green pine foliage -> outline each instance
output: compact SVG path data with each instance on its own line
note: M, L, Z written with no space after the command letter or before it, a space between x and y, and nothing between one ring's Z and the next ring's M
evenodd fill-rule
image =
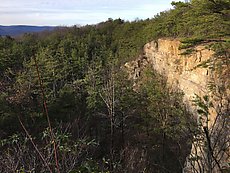
M25 137L19 141L11 141L17 131L24 134L19 122L19 116L45 156L50 157L52 140L48 136L45 141L41 141L41 134L47 127L46 117L44 113L44 99L47 104L49 117L56 133L59 127L65 130L63 134L66 141L61 140L59 135L55 134L61 164L65 158L74 161L72 165L66 164L62 171L81 172L181 172L185 157L190 150L192 123L185 109L180 105L181 93L171 93L167 88L164 79L148 69L142 79L142 85L137 92L133 90L133 84L121 67L126 62L137 57L141 52L142 48L146 42L163 37L176 37L182 40L181 49L187 49L186 53L191 53L195 45L212 40L223 40L212 44L210 48L216 51L216 59L225 66L229 61L229 20L230 4L228 0L193 0L187 3L181 2L172 2L172 9L160 13L151 19L130 22L119 19L110 19L99 24L80 27L59 28L54 31L35 34L26 34L19 38L0 37L0 139L7 139L8 143L0 147L2 153L0 162L11 163L7 158L13 160L21 156L16 167L11 167L10 171L0 166L0 172L26 172L41 169L46 172L45 167L39 168L39 164L44 166L31 145ZM52 169L55 170L54 158L50 158L49 163ZM80 146L85 156L76 155ZM113 147L111 147L110 138L113 138ZM145 157L141 161L134 158ZM36 167L31 161L37 161ZM132 170L132 165L136 165L136 169ZM27 147L35 152L30 153ZM44 90L45 98L43 97L42 90ZM68 169L72 166L72 170Z

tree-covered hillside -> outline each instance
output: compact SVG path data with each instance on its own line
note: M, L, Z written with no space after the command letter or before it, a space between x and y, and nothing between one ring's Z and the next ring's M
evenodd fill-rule
M135 58L141 53L143 45L149 41L162 37L176 37L194 44L201 41L222 40L218 45L221 53L229 51L230 5L229 0L193 0L189 2L172 2L172 9L158 14L152 19L127 22L120 19L109 19L105 22L90 26L62 28L51 32L45 32L37 34L26 34L20 38L0 37L0 148L1 152L0 159L0 172L62 172L80 173L93 172L171 172L181 172L186 157L190 151L192 135L196 132L192 118L181 103L182 93L170 93L166 85L165 79L150 68L143 73L141 80L142 84L138 90L133 90L133 82L129 81L126 72L121 68L124 63Z

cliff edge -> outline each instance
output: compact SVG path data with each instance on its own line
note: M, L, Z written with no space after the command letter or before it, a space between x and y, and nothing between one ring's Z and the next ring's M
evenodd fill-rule
M126 63L125 67L129 74L129 78L135 81L137 81L145 67L150 66L157 72L166 78L168 86L173 90L179 90L184 93L183 100L188 110L192 112L197 119L198 123L202 121L199 114L197 112L197 106L193 103L195 96L202 98L207 96L214 106L209 106L207 121L202 123L201 130L206 141L208 140L210 144L208 149L213 155L208 162L209 163L213 162L211 166L206 164L207 159L206 154L201 155L205 150L204 139L203 142L197 142L195 137L191 153L187 160L189 163L185 163L185 172L192 172L191 169L199 169L198 166L201 165L205 166L204 172L213 167L213 172L217 172L224 167L226 167L226 163L229 163L229 119L230 97L230 69L228 65L224 64L220 67L220 70L216 70L207 66L205 67L201 65L211 61L216 53L208 47L211 42L202 43L193 47L193 51L187 54L185 49L180 49L181 41L174 39L157 39L159 40L150 42L144 45L142 54L135 60ZM196 163L194 163L194 153L199 157L199 161L195 159ZM224 160L218 165L215 159ZM205 128L209 130L209 134L205 136ZM221 159L219 155L217 155L221 153ZM222 147L215 147L218 145ZM220 168L214 168L218 166Z

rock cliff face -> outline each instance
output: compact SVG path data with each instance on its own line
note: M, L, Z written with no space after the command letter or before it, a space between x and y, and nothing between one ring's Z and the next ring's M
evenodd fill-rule
M195 117L199 118L196 112L196 108L193 104L195 94L201 97L206 95L210 98L214 105L214 107L209 109L209 118L208 129L218 129L217 120L221 125L221 122L228 120L229 117L230 89L229 85L230 81L230 76L229 67L223 66L222 72L226 75L224 76L208 68L198 67L197 66L202 63L208 60L213 56L214 52L206 48L207 44L200 44L194 48L195 51L190 54L186 55L182 55L183 51L179 49L180 41L176 40L164 39L160 39L146 44L143 49L143 54L139 56L136 60L126 63L125 67L129 73L130 79L137 80L140 75L145 67L151 65L153 69L162 75L166 77L168 85L173 89L177 89L181 90L184 94L184 102L188 109L193 113ZM229 147L229 137L229 125L227 125L223 127L222 126L223 132L221 132L222 136L217 137L211 136L217 141L210 141L214 143L219 143L220 146L225 146L225 148L218 148L218 150L225 150L225 152L227 148L230 154ZM211 83L219 87L224 86L225 90L220 97L216 96L216 91L208 89ZM191 156L193 152L197 152L196 148L197 143L194 143L192 147ZM200 164L205 161L201 159L200 161L191 166L190 167L196 168L196 164ZM225 156L223 163L228 162L229 156ZM218 117L218 112L222 112L220 111L224 112L221 116L221 118ZM214 153L217 148L213 148L213 153ZM199 150L199 152L206 149L204 148ZM190 170L184 172L194 172ZM221 160L218 155L216 157ZM213 170L213 172L219 172ZM228 117L224 119L223 117Z
M166 77L169 85L173 88L177 88L184 92L184 101L188 108L193 112L193 106L192 101L194 98L194 94L201 96L208 95L209 93L207 86L211 78L211 73L208 69L204 68L194 68L199 64L211 58L213 54L212 50L205 49L205 46L200 46L196 47L196 52L190 55L185 56L179 55L183 52L179 50L180 41L174 40L163 40L161 39L156 42L150 42L144 46L144 56L146 56L148 60L152 65L155 70Z
M126 62L125 66L129 73L130 78L136 80L140 76L142 71L145 66L150 64L156 71L167 78L167 82L170 87L174 89L178 89L184 92L184 102L190 110L194 112L194 108L192 100L194 99L195 94L201 97L205 95L209 95L217 105L221 101L214 97L209 89L210 82L215 83L220 82L216 73L208 68L196 67L203 62L204 62L211 58L214 53L213 51L205 48L208 45L200 45L195 47L195 51L188 55L182 55L183 50L179 50L180 41L176 40L162 39L157 40L159 41L153 41L145 45L143 49L143 55L141 55L135 60L131 62ZM210 110L213 120L215 116L215 110ZM226 79L224 85L229 87L229 79ZM225 95L226 98L229 97L229 88Z

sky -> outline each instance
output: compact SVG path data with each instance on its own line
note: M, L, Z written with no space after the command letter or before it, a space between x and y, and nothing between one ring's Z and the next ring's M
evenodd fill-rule
M171 8L170 4L172 0L0 0L0 25L23 25L52 26L67 26L78 25L95 24L100 22L105 21L109 18L115 19L119 18L131 21L137 19L137 18L142 19L151 18L158 13L162 11L167 10Z

